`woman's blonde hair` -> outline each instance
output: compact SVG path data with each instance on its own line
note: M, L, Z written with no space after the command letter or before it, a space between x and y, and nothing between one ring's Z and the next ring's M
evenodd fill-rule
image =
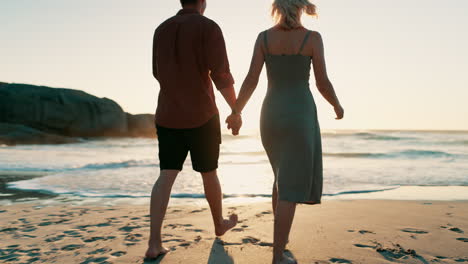
M287 29L293 29L302 26L300 19L302 12L312 16L317 16L316 10L316 6L308 0L274 0L272 6L272 15L276 21L277 24Z

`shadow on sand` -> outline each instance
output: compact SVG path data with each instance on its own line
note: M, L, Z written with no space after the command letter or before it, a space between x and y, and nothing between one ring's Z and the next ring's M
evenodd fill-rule
M165 253L164 255L160 255L160 256L154 259L144 258L143 264L158 264L163 260L166 255Z
M228 264L234 264L234 260L233 259L228 253L224 247L222 240L221 241L218 237L213 243L208 261L208 264L221 264L219 263Z

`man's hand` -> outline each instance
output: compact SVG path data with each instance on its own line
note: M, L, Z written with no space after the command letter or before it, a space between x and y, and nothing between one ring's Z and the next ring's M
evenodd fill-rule
M227 117L226 122L228 126L229 127L227 128L232 130L232 134L235 136L239 134L239 131L242 125L242 118L240 114L231 114L231 115Z

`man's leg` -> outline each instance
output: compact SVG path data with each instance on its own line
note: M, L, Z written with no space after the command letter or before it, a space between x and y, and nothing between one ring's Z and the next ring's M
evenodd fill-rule
M216 236L221 236L225 234L228 230L236 226L238 219L237 215L234 214L230 215L229 219L224 219L222 215L222 193L220 183L217 175L217 171L215 170L210 172L205 173L201 173L203 178L204 187L205 195L210 207L215 228L215 232Z
M180 170L161 170L161 174L156 182L153 187L151 195L150 210L151 223L150 226L150 237L148 245L148 249L146 253L146 257L151 258L155 258L162 254L168 253L168 249L162 246L161 231L163 219L164 219L169 200L172 187L175 180Z

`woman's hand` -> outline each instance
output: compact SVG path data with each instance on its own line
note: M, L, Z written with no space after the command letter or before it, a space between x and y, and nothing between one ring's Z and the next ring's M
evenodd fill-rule
M339 120L343 119L344 115L344 110L342 106L340 105L338 105L334 107L334 110L336 114L336 118L334 119Z

